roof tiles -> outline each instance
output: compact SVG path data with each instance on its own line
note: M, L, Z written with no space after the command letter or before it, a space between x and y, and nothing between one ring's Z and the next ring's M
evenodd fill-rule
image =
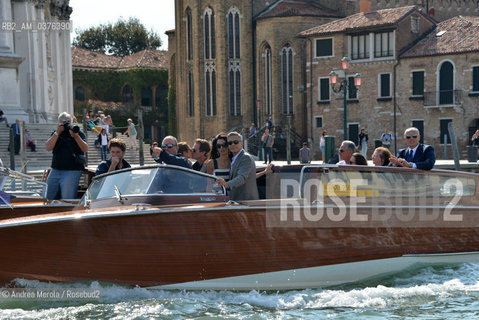
M405 7L386 9L370 12L364 12L352 15L348 17L338 20L304 31L299 34L301 36L310 36L324 34L328 34L346 32L375 27L382 27L395 24L412 11L416 10L414 6L405 6Z
M457 16L437 24L437 26L435 30L422 39L410 49L400 56L403 58L425 56L460 53L478 51L479 51L479 17Z
M336 11L322 7L319 5L305 1L294 1L282 0L272 5L269 9L258 15L257 19L263 19L277 17L302 16L309 16L332 17L340 17L339 13Z
M167 51L153 50L146 49L129 56L121 57L107 55L101 52L87 50L79 47L72 46L72 66L75 68L100 69L117 69L146 68L168 68L168 55Z

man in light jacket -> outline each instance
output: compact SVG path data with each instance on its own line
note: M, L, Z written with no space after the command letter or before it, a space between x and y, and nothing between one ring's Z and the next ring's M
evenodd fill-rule
M227 183L222 177L217 179L217 185L224 187L228 190L230 199L235 201L246 200L254 200L259 199L258 191L256 181L256 168L254 160L251 155L246 152L243 148L243 143L242 136L236 132L232 132L228 134L227 139L228 146L233 155L230 174L230 179Z

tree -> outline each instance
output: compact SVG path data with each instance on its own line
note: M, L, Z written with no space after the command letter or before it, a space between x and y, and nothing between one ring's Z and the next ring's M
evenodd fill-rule
M140 23L139 19L135 18L131 18L127 21L121 18L114 24L99 25L98 27L90 27L89 29L77 31L78 35L73 41L73 45L92 51L101 51L105 53L120 56L130 55L145 49L158 49L162 44L159 36L153 31L147 31L144 25Z

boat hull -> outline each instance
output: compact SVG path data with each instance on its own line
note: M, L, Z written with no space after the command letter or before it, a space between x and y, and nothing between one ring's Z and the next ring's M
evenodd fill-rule
M450 262L468 262L478 257L472 253L479 251L479 227L472 225L465 227L442 227L370 225L356 226L352 223L335 226L290 227L268 226L268 209L264 207L246 206L227 206L212 204L164 209L129 207L116 210L83 211L6 220L0 223L1 258L0 281L5 284L16 278L64 282L94 280L147 287L210 289L282 289L316 287L354 281L406 267L421 260L410 258L417 255L441 256ZM478 214L477 209L458 209L455 213L465 215L466 220ZM357 213L370 214L370 207ZM367 272L353 271L365 267ZM379 267L369 265L375 261Z

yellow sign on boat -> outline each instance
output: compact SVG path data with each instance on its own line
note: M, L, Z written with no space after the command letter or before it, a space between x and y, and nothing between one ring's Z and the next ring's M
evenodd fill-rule
M355 189L353 184L346 183L323 183L323 194L326 196L350 197L378 197L380 193L378 190L364 189ZM366 187L365 185L360 187Z

